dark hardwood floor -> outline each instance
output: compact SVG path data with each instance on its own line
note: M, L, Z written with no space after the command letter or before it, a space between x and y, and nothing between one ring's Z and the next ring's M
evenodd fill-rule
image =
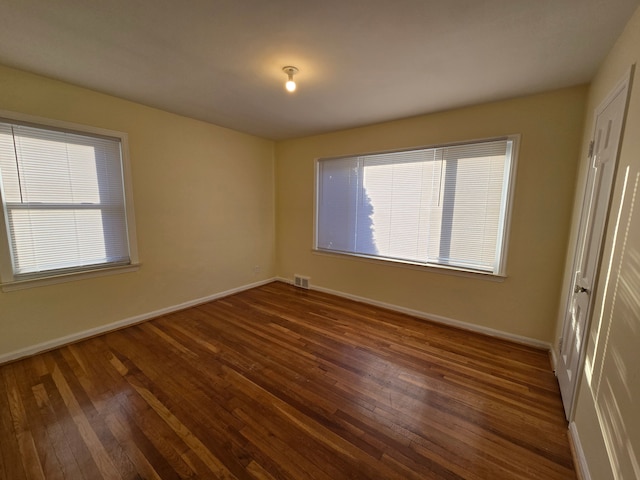
M0 367L0 475L6 479L200 479L573 479L575 475L558 388L545 351L420 320L405 315L316 292L302 290L280 283L274 283Z

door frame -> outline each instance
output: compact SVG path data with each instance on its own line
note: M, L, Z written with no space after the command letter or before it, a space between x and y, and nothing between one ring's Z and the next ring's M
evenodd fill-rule
M593 184L596 178L591 149L595 138L598 118L615 98L619 94L626 90L626 96L618 147L615 155L611 188L607 202L607 210L606 219L601 232L597 232L598 251L592 289L589 299L584 327L581 333L577 367L573 379L571 387L570 404L566 404L567 400L562 396L562 400L567 420L571 422L574 416L578 390L580 386L585 366L587 343L592 322L593 310L596 296L596 288L599 282L605 234L608 229L612 197L614 192L619 158L625 130L632 84L635 68L634 63L627 70L622 78L594 110L594 114L587 157L587 172L582 186L583 190L578 227L573 252L570 275L565 280L564 285L566 292L562 311L563 322L558 345L559 358L556 367L556 372L562 357L563 342L565 338L565 332L571 319L571 305L577 270L581 259L582 240L589 225L589 209Z

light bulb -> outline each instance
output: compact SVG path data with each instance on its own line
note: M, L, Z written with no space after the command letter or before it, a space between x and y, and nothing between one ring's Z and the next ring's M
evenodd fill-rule
M285 84L285 87L288 92L293 92L296 90L297 86L295 82L293 77L299 71L297 67L290 66L286 66L282 68L283 72L287 75L287 80Z

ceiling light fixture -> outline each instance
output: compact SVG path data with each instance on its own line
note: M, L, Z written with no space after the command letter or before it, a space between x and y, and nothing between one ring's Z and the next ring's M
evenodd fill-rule
M288 79L285 85L286 90L290 92L294 92L296 89L296 84L294 80L293 81L293 76L299 72L299 69L293 66L286 66L281 70L283 70L286 75L287 73Z

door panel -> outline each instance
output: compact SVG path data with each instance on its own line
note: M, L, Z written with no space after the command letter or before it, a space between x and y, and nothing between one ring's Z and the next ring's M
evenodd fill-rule
M583 201L578 240L569 295L560 347L560 356L556 370L567 418L571 417L577 383L583 367L587 333L600 261L602 240L605 230L625 113L630 79L626 78L612 93L596 112L596 118L587 184Z

